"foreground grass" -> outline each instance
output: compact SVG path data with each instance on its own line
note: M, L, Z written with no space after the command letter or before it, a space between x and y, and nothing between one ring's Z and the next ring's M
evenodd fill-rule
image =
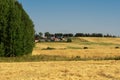
M36 62L23 62L17 63L19 62L9 63L0 63L0 80L120 80L120 61L108 60L110 61L96 61L90 60L92 61L54 61L46 62L48 61Z
M81 61L94 60L120 60L120 56L112 57L102 57L88 58L90 57L86 58L82 58L79 56L72 57L58 56L52 55L54 56L50 55L35 55L33 56L29 56L15 57L0 57L0 62L33 62L46 61Z

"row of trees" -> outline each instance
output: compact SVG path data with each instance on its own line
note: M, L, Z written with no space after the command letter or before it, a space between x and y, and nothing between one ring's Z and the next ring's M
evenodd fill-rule
M71 33L66 34L60 33L50 34L52 33L46 32L45 31L44 36L48 38L53 37L59 38L62 37L72 37L75 36ZM35 34L35 37L36 39L41 38L43 37L43 33L41 32L37 33L39 34Z
M31 53L34 45L34 26L32 21L28 15L25 11L20 3L16 0L0 0L0 56L4 56L8 57L13 56L20 56L26 54Z
M77 33L73 36L78 37L116 37L116 36L108 34L105 34L105 35L101 33L90 33L92 34L88 33Z
M76 33L75 35L72 33L65 33L67 34L62 33L58 33L52 34L48 32L46 32L45 31L44 36L48 38L50 37L54 37L52 36L57 37L116 37L116 36L108 34L104 35L101 33L90 33L92 34L88 33ZM36 34L35 37L40 38L38 37L43 37L43 33L41 32L38 33L40 34Z

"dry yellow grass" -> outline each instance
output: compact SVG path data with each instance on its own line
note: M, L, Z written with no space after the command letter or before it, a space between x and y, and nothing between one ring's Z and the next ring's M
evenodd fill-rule
M33 51L34 55L41 55L39 54L46 55L54 55L63 56L70 57L81 56L81 58L96 58L94 57L98 58L101 57L99 58L110 57L120 56L120 50L112 49L89 49L87 50L62 50L64 51L60 50L37 50Z
M91 42L100 42L109 43L113 43L120 44L120 38L105 38L93 37L89 38L91 37L83 37L85 38L81 38L87 40Z
M53 62L29 62L21 63L0 63L0 80L120 80L120 61L75 61L68 62L62 61L58 61Z
M90 38L84 37L86 38L78 38L74 40L74 38L72 43L48 43L50 42L46 43L37 43L33 51L33 55L41 55L39 54L48 55L54 55L65 56L69 57L80 56L83 58L93 58L97 57L95 58L100 57L109 57L120 56L120 49L115 49L116 46L120 46L120 38ZM55 50L41 50L48 47L55 48ZM87 41L87 42L82 41L78 40L81 39ZM83 49L84 47L88 47L90 49Z
M116 61L112 60L113 61L107 60L109 61L105 61L101 60L103 61L61 61L37 62L29 62L11 63L0 63L0 80L120 80L120 61ZM82 58L86 58L91 57L89 58L107 57L120 56L120 49L115 49L116 46L120 46L119 44L120 40L119 38L81 38L84 40L89 41L87 42L82 41L84 42L79 41L79 39L75 40L74 39L72 43L37 43L33 51L33 55L38 55L42 54L47 55L55 55L71 57L76 56L81 56ZM41 49L46 48L49 47L55 48L55 50L43 50ZM81 49L84 47L88 47L90 49Z

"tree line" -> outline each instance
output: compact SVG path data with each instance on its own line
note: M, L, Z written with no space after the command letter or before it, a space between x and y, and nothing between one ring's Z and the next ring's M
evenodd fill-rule
M29 16L23 8L21 4L16 0L0 0L0 56L10 57L13 56L19 56L31 53L34 45L34 25L32 21Z
M109 34L95 33L75 33L77 34L69 33L59 33L51 34L50 32L46 32L45 31L44 36L48 38L51 37L57 37L55 38L64 37L117 37L117 36ZM35 38L37 39L43 37L43 33L41 32L37 33L39 34L35 34Z
M96 33L77 33L73 36L78 37L117 37L117 36L109 34Z

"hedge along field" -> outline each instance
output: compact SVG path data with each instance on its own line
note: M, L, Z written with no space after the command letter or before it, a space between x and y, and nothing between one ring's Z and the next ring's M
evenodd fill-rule
M71 43L59 42L44 42L36 43L36 44L33 51L32 55L55 55L59 56L74 57L79 56L81 58L89 59L89 58L93 59L106 58L119 57L120 55L120 38L98 38L92 37L94 38L88 37L90 38L84 37L80 37L82 38L72 38L72 42Z

